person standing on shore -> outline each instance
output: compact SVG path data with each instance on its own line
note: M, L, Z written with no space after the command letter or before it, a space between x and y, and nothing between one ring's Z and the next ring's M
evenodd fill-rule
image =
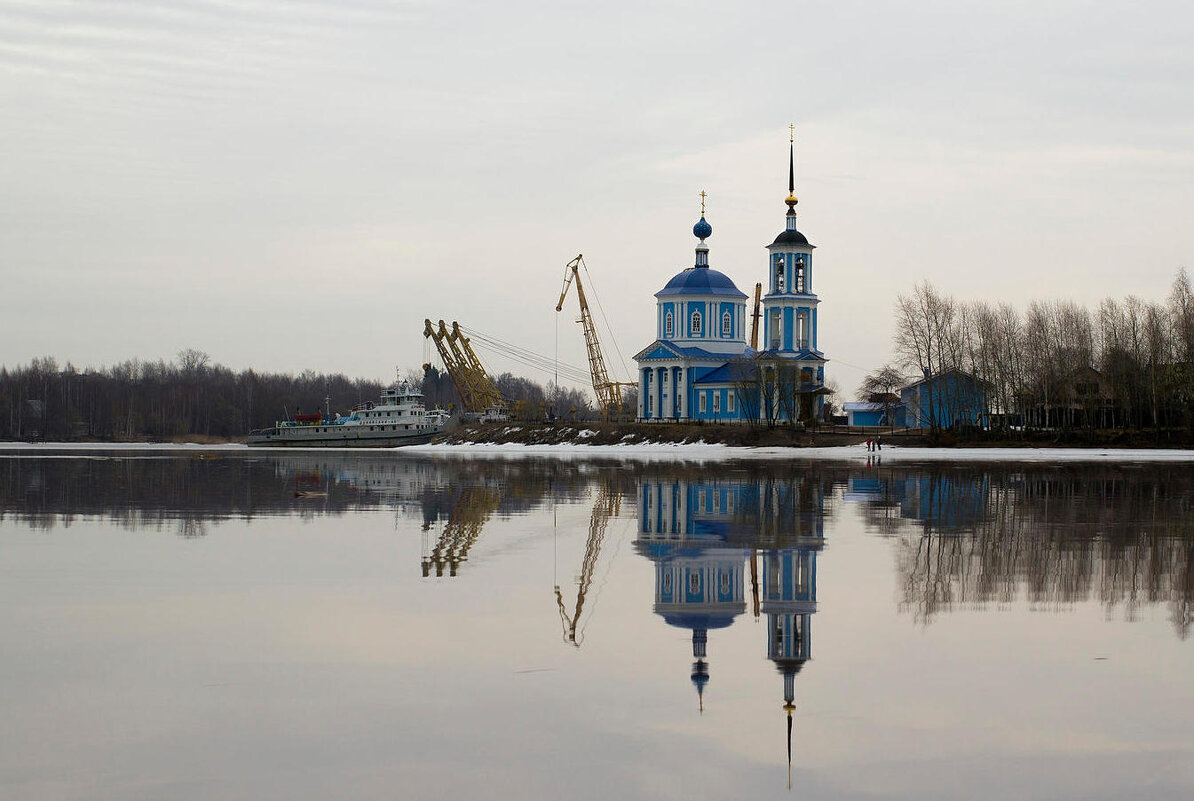
M875 439L875 445L877 451L881 451L881 435L877 435Z

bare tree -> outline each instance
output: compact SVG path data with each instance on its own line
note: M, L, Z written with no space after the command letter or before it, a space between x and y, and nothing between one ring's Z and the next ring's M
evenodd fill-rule
M900 404L899 390L908 382L902 372L892 365L886 364L864 377L859 387L858 392L860 399L868 402L882 404L884 414L889 425L894 429L895 419L894 411Z
M760 418L760 406L762 395L762 373L758 361L747 357L743 357L732 362L730 367L731 377L737 405L743 418L753 427L758 425Z

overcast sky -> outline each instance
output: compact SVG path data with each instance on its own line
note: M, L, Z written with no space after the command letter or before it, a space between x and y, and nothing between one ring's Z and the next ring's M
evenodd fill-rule
M443 318L552 357L586 367L574 296L558 319L554 310L566 262L583 252L615 340L605 342L612 373L633 374L632 355L653 340L654 293L692 260L700 190L709 192L710 262L749 293L767 271L765 247L783 227L789 123L796 123L799 226L816 245L821 345L848 399L864 373L891 358L893 299L926 278L948 295L1014 302L1066 297L1092 306L1108 295L1163 299L1178 269L1194 264L1194 6L1186 2L1135 3L995 0L910 2L463 2L424 0L175 0L167 2L0 0L0 362L11 367L45 355L83 367L165 357L191 347L234 369L337 372L378 379L424 362L423 320ZM550 378L482 351L490 370Z

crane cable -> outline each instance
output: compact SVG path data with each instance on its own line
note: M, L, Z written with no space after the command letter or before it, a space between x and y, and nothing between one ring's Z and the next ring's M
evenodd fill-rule
M586 383L590 382L590 375L588 371L572 365L562 364L559 361L506 341L483 333L473 329L461 326L461 330L468 335L470 339L484 344L487 348L522 364L547 373L558 375L562 373L566 378Z
M614 345L615 351L619 357L623 371L623 375L633 375L628 367L624 356L620 350L616 336L613 333L612 328L609 323L600 300L600 297L595 288L595 284L582 257L580 265L584 267L590 286L590 291L597 303L604 324L607 332Z

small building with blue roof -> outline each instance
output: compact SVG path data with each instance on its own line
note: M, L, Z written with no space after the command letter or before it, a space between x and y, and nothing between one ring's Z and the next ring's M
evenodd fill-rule
M767 293L762 300L762 349L757 349L748 342L747 297L727 275L710 267L707 241L713 229L706 219L703 199L701 219L692 228L697 241L694 265L673 276L656 295L656 340L634 356L638 366L638 419L646 421L684 421L701 420L733 422L817 419L822 415L825 361L817 339L818 298L813 291L813 246L796 225L794 185L794 146L790 145L788 206L784 229L768 247Z

